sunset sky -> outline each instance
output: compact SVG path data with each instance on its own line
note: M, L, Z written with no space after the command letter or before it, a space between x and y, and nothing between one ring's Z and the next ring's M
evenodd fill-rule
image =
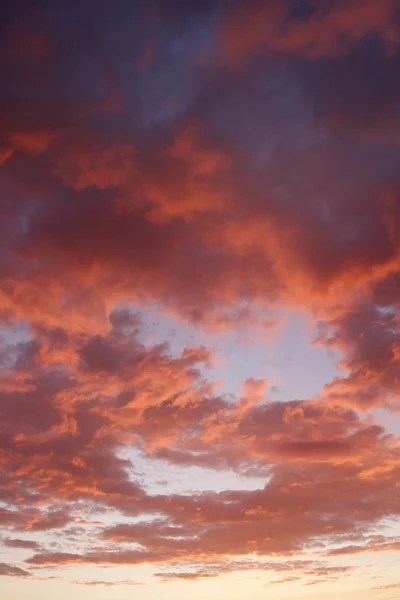
M4 0L0 7L0 599L7 600L400 600L400 0Z

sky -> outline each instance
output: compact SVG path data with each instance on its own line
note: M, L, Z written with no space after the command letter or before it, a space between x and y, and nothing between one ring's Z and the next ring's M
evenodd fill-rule
M394 0L4 0L0 7L0 595L8 600L187 600L400 600L400 2Z

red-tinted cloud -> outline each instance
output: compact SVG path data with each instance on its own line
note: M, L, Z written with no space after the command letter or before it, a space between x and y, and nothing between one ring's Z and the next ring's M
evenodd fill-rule
M27 561L32 566L76 564L155 564L160 579L195 579L242 569L262 568L272 555L292 555L310 548L327 556L376 549L397 549L397 540L370 538L377 525L400 514L398 486L400 459L397 440L384 429L371 409L396 410L399 387L399 255L400 221L398 105L398 13L394 0L310 2L156 2L149 16L148 3L121 1L117 7L91 0L84 5L40 2L34 9L27 2L5 3L0 10L0 61L5 77L0 103L0 299L4 328L0 351L2 374L0 397L0 518L6 532L5 547L36 551ZM221 394L214 379L212 342L204 333L252 326L275 327L281 313L294 307L306 313L315 327L315 343L340 353L340 373L313 398L280 402L269 399L269 380L251 374L233 396ZM265 485L255 490L156 493L139 478L132 451L169 469L194 467L263 478ZM176 344L146 341L146 326L130 305L158 307L202 330L201 342ZM309 585L347 574L326 564L303 566ZM2 565L1 574L24 577L30 574L19 566ZM16 536L44 535L44 544ZM280 581L297 577L287 565ZM114 585L99 578L84 585ZM257 556L257 565L247 563L247 555Z
M251 0L250 2L239 4L239 8L230 15L222 25L219 34L223 58L230 64L237 65L266 50L305 55L311 58L341 54L347 47L372 34L379 34L388 45L399 43L399 38L393 22L397 4L392 0L385 0L381 2L353 0L322 4L317 1L298 3L282 0L276 0L267 4L257 0Z

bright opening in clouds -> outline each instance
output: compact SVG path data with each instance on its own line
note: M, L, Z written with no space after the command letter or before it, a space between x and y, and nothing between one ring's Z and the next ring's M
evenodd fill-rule
M69 600L73 595L82 600L229 600L387 600L400 598L400 320L400 3L394 0L4 0L0 7L0 505L0 596L8 600Z

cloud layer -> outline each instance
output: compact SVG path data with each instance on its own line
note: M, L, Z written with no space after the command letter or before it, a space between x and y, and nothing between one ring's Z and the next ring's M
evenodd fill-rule
M329 557L371 550L399 549L395 536L377 539L377 526L400 515L400 457L397 439L377 417L379 408L397 415L400 378L399 282L400 196L400 132L399 111L400 16L396 0L182 2L36 2L3 2L0 17L0 57L3 90L0 100L0 307L3 325L0 352L2 371L0 402L0 515L5 550L30 551L14 564L0 563L0 575L19 578L34 577L36 567L68 565L153 565L158 580L194 580L237 571L265 570L275 573L272 583L300 581L305 572L309 585L345 576L350 567L331 566ZM222 392L214 376L213 336L257 327L278 328L280 311L301 310L313 325L313 346L340 354L338 373L314 398L276 402L269 381L250 376L233 397ZM135 452L167 468L199 468L260 479L259 489L159 493L146 487L136 472ZM146 311L153 306L209 336L206 344L197 337L177 349L166 334L162 343L149 339ZM74 582L107 586L137 583L119 580ZM293 555L312 553L302 565Z

